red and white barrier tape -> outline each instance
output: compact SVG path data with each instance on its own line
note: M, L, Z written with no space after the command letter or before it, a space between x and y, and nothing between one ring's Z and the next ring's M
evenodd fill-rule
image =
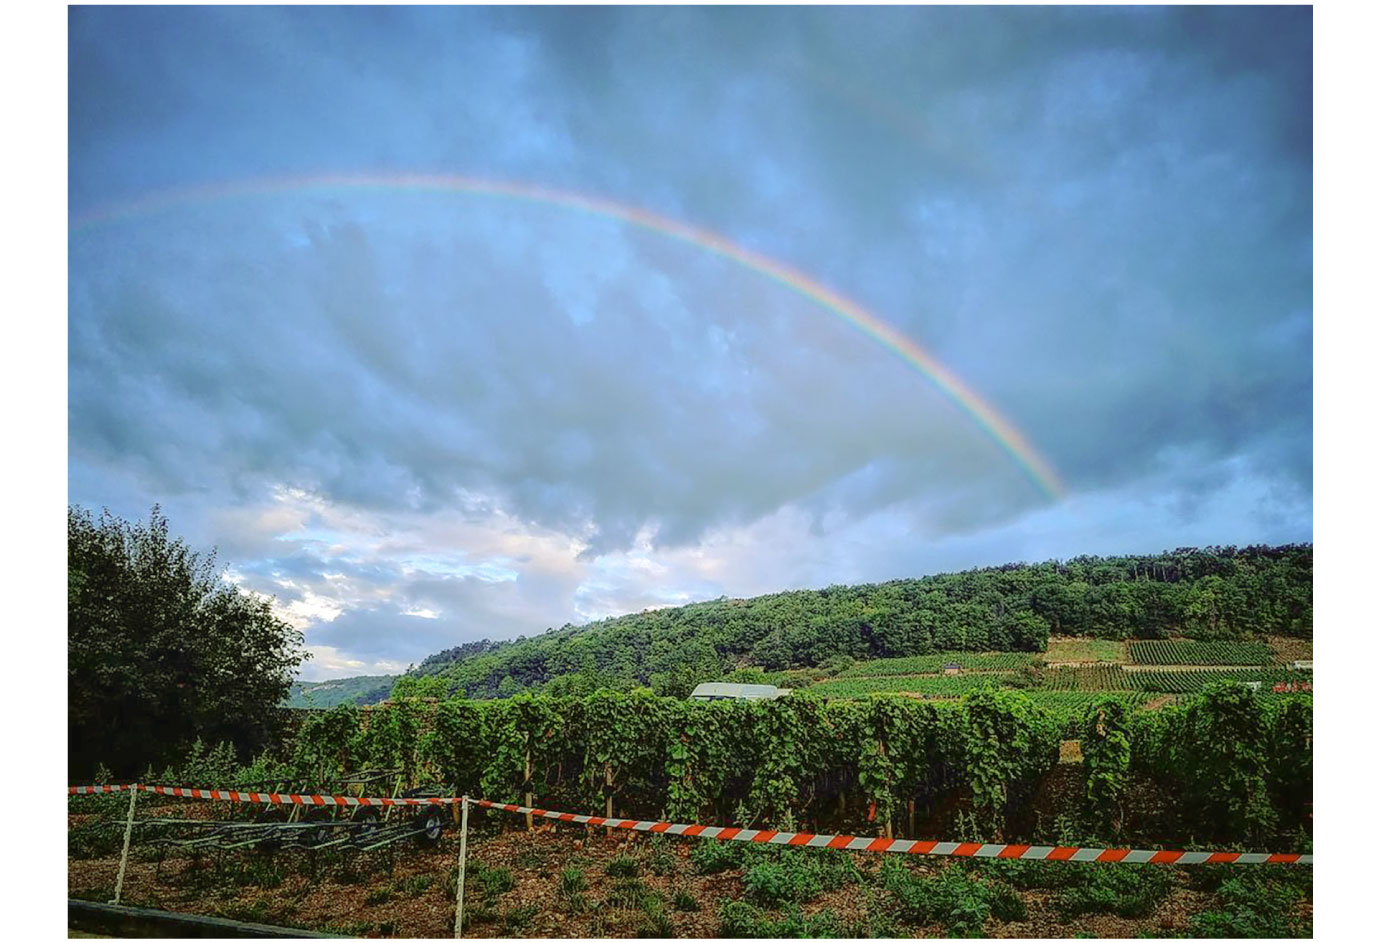
M135 790L179 797L281 805L318 806L366 806L373 807L443 805L459 803L463 799L456 797L428 798L399 798L365 797L313 794L295 794L145 785L110 785L68 786L69 795Z
M960 842L927 841L812 834L621 819L557 812L479 799L469 799L473 805L565 822L656 833L793 846L822 847L846 850L1003 859L1172 864L1221 863L1313 863L1313 855L1191 851L1111 849Z
M138 786L125 784L127 785L101 785L69 786L68 791L68 795L110 793L128 791Z
M1314 863L1312 854L1113 849L856 837L849 835L825 835L622 819L551 811L478 799L468 799L472 805L564 822L655 833L769 844L925 855L1005 859L1170 864L1229 863ZM406 806L455 804L467 800L459 797L427 798L383 798L312 794L292 794L134 784L69 786L68 795L122 792L130 789L178 797L283 805L316 806Z

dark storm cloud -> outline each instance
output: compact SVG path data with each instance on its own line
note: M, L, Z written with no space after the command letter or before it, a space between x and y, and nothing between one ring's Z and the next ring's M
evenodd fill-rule
M1303 539L1312 533L1311 11L1306 8L552 8L74 8L70 15L70 195L73 214L168 186L333 171L410 171L525 180L624 202L720 232L849 296L929 350L1018 427L1081 498L1126 532L1167 533L1165 520L1212 520L1219 529ZM916 371L809 300L710 253L586 213L472 196L337 191L192 202L74 231L70 253L69 436L74 501L175 504L265 592L276 570L302 583L281 598L310 610L334 590L340 613L318 643L344 651L393 618L421 632L544 627L584 612L764 583L760 590L902 574L896 567L1000 562L1023 521L1047 521L1030 550L1073 555L1109 532L1045 502L1010 456ZM281 489L376 518L351 532L457 511L467 526L500 514L530 536L565 535L587 563L610 553L612 573L563 571L548 546L541 576L515 561L516 581L421 585L387 548L358 555L349 593L325 578L340 558L326 543L286 548L275 539L303 522ZM806 540L793 562L735 576L687 553L707 538L728 559L747 542ZM212 525L195 507L245 510ZM563 599L534 604L534 579ZM619 568L644 556L667 570Z

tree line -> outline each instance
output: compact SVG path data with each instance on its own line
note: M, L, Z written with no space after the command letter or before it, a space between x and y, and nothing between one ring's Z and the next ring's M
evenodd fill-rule
M1053 634L1111 639L1185 637L1206 640L1237 640L1268 634L1312 637L1312 545L1276 546L1183 548L1153 556L1082 557L1038 564L1016 564L875 584L779 593L750 599L724 599L622 616L582 626L567 625L540 636L501 645L481 641L475 649L433 655L412 673L443 677L449 686L473 697L509 696L527 689L577 695L599 688L630 689L641 684L671 695L749 664L770 671L817 667L837 658L869 659L920 655L939 650L1041 651Z

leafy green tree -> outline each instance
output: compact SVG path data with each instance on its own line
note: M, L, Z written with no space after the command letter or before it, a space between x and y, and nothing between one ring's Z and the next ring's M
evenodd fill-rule
M273 615L269 601L223 582L213 567L213 556L203 557L169 534L168 522L155 505L147 523L131 524L104 512L98 519L82 508L68 508L68 647L69 775L78 779L90 775L101 761L118 777L127 777L152 764L162 766L185 753L198 737L207 742L231 742L244 754L262 748L276 735L280 705L287 696L296 669L306 657L300 633Z

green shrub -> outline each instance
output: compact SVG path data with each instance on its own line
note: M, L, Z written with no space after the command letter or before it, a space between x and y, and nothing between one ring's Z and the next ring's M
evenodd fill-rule
M690 855L691 864L697 873L705 875L723 872L740 868L743 864L744 852L744 844L735 841L701 840L692 847Z
M1039 889L1057 889L1085 882L1088 868L1100 865L1080 862L1052 862L1032 860L992 859L988 860L972 860L966 864L991 881L1005 883L1020 890Z
M695 896L685 889L681 888L676 890L673 897L672 904L677 911L688 912L700 911L701 907Z
M365 899L365 905L377 905L389 902L393 897L393 892L391 888L386 886L382 886L369 891Z
M1275 874L1255 870L1228 878L1222 882L1215 895L1216 907L1194 915L1190 923L1190 936L1206 938L1260 938L1303 937L1312 936L1311 926L1303 924L1296 911L1297 903L1305 897L1305 891L1299 874L1286 874L1282 879ZM1311 887L1311 872L1303 874ZM1283 869L1300 870L1305 869L1290 867Z
M985 923L992 910L992 891L989 885L963 867L950 865L929 876L911 874L902 866L883 868L883 886L895 899L898 914L903 921L913 924L940 923L956 936L971 937L982 934Z
M757 903L775 908L787 903L801 903L810 901L820 894L824 888L816 866L812 862L790 857L785 857L777 861L765 861L755 864L748 869L744 879L744 884L747 897Z
M1068 887L1061 892L1056 906L1066 918L1090 913L1110 913L1129 918L1143 917L1150 914L1166 898L1174 883L1173 873L1166 867L1150 864L1108 866L1093 864L1082 883Z

